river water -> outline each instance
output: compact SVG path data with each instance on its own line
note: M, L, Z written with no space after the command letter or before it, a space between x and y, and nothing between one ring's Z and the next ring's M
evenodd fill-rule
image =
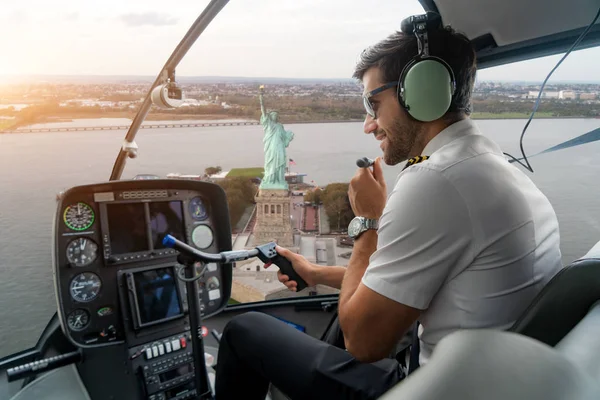
M72 186L108 180L114 160L122 143L125 131L80 131L72 132L17 134L0 134L0 357L32 346L56 308L53 290L51 263L51 245L52 223L56 205L55 197L58 192ZM123 178L130 178L137 174L148 173L163 176L169 173L201 174L206 167L219 165L225 170L238 167L261 167L263 162L261 126L161 129L142 130L138 135L139 155L137 159L129 160ZM560 222L563 259L566 263L582 255L600 239L600 186L596 186L600 175L599 142L531 158L535 173L529 175L553 203ZM364 156L374 157L380 154L379 145L372 136L362 134L362 123L332 123L328 124L291 124L285 126L295 134L287 155L295 161L292 171L307 173L306 181L323 185L334 182L348 182L356 170L355 159ZM599 127L600 119L543 119L532 122L525 139L527 153L535 153ZM518 156L518 139L526 120L476 120L482 132L500 144L503 150ZM384 167L387 184L391 187L401 167ZM75 121L76 126L92 126L108 122L94 121Z

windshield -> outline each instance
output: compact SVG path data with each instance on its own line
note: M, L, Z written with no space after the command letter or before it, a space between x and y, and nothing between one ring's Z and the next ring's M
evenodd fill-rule
M362 86L351 78L356 61L362 50L398 29L402 17L423 12L417 1L317 1L276 0L255 2L231 1L215 19L176 69L176 79L185 96L178 108L166 110L153 106L134 142L139 146L137 158L128 160L121 179L150 179L174 177L211 181L222 186L228 195L234 249L248 247L275 239L320 265L347 265L353 247L346 228L354 216L346 200L347 184L355 173L357 158L378 156L382 153L372 135L363 134ZM99 7L66 0L51 2L27 0L11 5L0 19L0 46L4 55L0 68L0 250L0 357L33 346L56 308L52 277L52 224L57 194L68 187L107 180L129 125L158 72L207 1L183 1L168 9L159 1L106 1ZM576 259L596 243L600 230L593 182L600 171L597 142L531 158L536 173L528 175L551 200L560 221L564 264ZM599 70L585 66L599 64L600 49L573 52L546 87L543 104L526 134L526 153L534 154L599 127ZM473 98L474 117L481 132L497 142L506 151L518 157L518 139L543 79L559 57L555 56L484 70L479 75ZM277 281L276 266L266 268L257 258L236 264L230 304L334 293L338 290L318 286L293 294ZM401 167L383 167L389 193ZM283 192L275 201L257 197L260 187ZM278 142L265 139L277 133L282 139Z

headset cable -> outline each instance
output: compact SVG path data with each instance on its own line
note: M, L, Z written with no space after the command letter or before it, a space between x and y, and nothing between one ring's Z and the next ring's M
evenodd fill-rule
M564 55L558 62L546 77L542 84L538 94L537 100L536 100L533 111L530 116L522 132L520 139L520 148L523 159L526 163L526 165L521 162L520 159L517 159L513 156L507 153L504 154L531 172L534 172L528 160L523 147L523 139L526 131L533 118L534 115L538 109L542 93L547 82L550 77L559 66L581 41L600 17L600 7L594 19L580 35L577 39Z

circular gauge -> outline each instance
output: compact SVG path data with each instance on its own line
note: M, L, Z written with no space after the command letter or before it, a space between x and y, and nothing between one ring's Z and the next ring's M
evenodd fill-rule
M89 321L89 313L85 310L81 309L77 309L69 314L67 318L67 322L70 329L74 331L79 331L83 329L88 325Z
M192 235L192 241L195 246L201 249L208 248L212 244L213 240L213 234L211 229L206 225L199 225L193 230Z
M220 283L219 279L215 276L211 276L213 277L208 278L206 282L206 287L210 290L216 289L219 288L220 284Z
M189 206L189 210L191 215L193 219L201 221L207 219L208 215L205 205L200 197L195 197L190 201Z
M73 204L66 207L63 214L63 219L66 226L72 230L78 231L82 231L87 229L91 227L94 222L95 216L93 209L85 203L79 202L80 203Z
M89 302L96 298L100 291L101 287L101 280L96 274L89 272L85 272L78 275L71 281L70 288L71 297L76 301L81 302Z
M97 251L98 247L96 243L90 239L84 238L79 238L70 242L67 247L66 255L68 262L77 267L83 267L88 265L95 261L97 257Z

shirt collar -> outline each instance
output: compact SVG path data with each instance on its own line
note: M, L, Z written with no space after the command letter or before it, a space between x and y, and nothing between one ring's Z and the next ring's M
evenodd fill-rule
M461 137L473 134L481 134L473 121L469 117L464 119L450 125L440 132L432 139L428 143L423 150L422 155L430 156L438 150L453 141Z

